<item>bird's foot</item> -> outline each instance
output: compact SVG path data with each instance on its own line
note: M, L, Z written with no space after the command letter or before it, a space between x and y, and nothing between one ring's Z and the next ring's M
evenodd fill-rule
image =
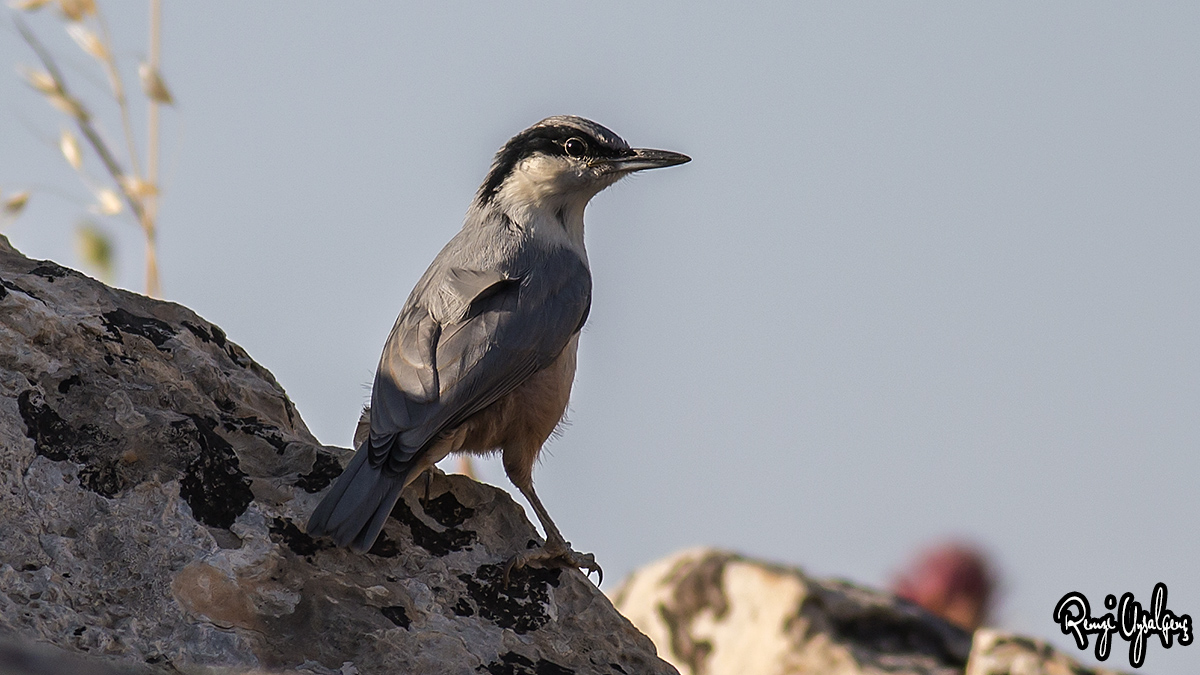
M585 572L586 576L595 571L598 576L597 585L601 584L603 579L603 572L592 553L582 553L572 550L569 542L562 541L556 542L550 541L539 548L522 552L515 555L508 561L504 571L504 583L508 584L510 572L514 569L531 565L539 567L555 566L575 568Z

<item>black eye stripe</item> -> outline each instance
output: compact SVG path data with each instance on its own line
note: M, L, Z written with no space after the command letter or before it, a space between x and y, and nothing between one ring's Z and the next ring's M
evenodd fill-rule
M589 135L581 129L565 126L546 126L527 130L510 141L500 153L504 154L510 152L519 159L538 153L553 155L568 155L566 144L572 140L582 142L588 156L612 158L629 155L629 147L622 142L619 146L608 143Z
M522 159L538 154L567 157L613 158L630 156L632 152L626 143L610 131L586 120L576 119L581 125L556 123L536 125L521 132L508 141L496 155L492 167L479 192L478 199L485 204L493 198L503 181ZM572 138L584 142L585 148L580 155L571 155L565 146Z

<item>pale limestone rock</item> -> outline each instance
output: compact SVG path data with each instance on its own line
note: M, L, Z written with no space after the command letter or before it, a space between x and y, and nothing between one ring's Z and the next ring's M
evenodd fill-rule
M839 581L813 579L797 569L751 560L731 553L708 549L695 549L678 553L639 569L612 593L615 606L658 645L659 653L684 675L1113 675L1112 671L1087 669L1039 641L980 629L972 636L952 624L894 596Z
M376 547L366 556L339 550L302 532L307 517L347 457L347 451L318 444L275 379L216 327L180 306L113 289L56 264L25 259L0 236L0 568L0 635L10 644L50 643L75 654L105 655L96 673L115 664L166 672L445 673L673 673L650 644L578 570L518 569L507 586L500 577L505 560L537 539L536 531L506 492L459 476L438 475L407 490Z
M1055 650L1043 641L1009 634L989 629L982 629L975 632L972 652L965 675L1119 675L1115 670L1083 668L1073 659Z
M845 582L813 580L797 570L751 560L731 553L707 549L680 552L637 571L613 593L614 605L657 644L661 656L676 666L683 675L797 675L801 674L854 675L961 674L971 645L969 634L887 594L858 587Z

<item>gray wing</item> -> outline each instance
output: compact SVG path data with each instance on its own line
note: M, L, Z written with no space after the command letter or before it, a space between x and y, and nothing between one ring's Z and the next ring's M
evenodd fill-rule
M409 303L390 334L380 361L372 393L370 437L367 442L370 464L393 474L402 474L442 431L453 428L519 386L528 377L551 364L585 321L591 302L591 275L578 255L562 248L544 252L524 270L517 268L512 276L495 271L452 269L441 279L431 279L424 292L437 292L440 286L457 295L468 309L461 318L442 325L419 298Z

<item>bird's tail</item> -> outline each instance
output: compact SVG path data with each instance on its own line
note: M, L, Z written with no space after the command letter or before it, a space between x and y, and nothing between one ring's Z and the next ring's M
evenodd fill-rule
M382 467L374 467L367 461L368 451L365 445L360 448L328 494L323 499L309 519L306 530L310 536L330 536L338 546L348 546L356 552L366 552L373 546L406 483L407 473L394 476L385 475Z

